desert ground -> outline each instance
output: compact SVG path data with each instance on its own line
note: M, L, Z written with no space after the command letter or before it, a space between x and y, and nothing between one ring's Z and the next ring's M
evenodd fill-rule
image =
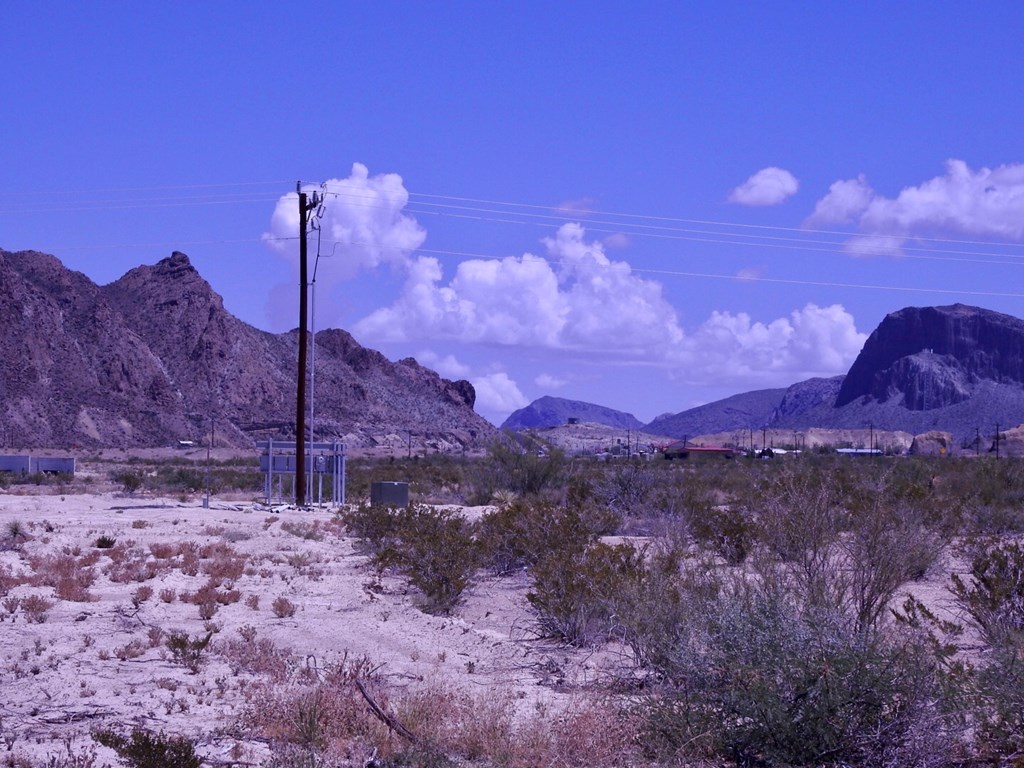
M523 712L559 706L576 686L603 673L598 656L541 642L533 635L524 578L480 579L454 616L433 616L419 609L416 594L395 579L377 577L330 509L301 510L249 501L214 501L205 509L201 500L135 497L110 492L93 495L0 495L0 525L4 531L21 530L17 544L0 553L0 570L9 585L0 607L0 728L7 752L36 760L92 747L91 732L102 727L124 732L135 727L189 736L209 764L259 764L270 755L267 739L247 738L234 726L252 698L261 674L239 668L237 646L267 640L312 674L353 658L365 657L391 685L414 686L436 682L514 697ZM171 657L165 641L175 630L195 639L214 633L201 667L196 672ZM189 600L213 578L221 597L206 608ZM112 751L99 747L99 759L114 763Z

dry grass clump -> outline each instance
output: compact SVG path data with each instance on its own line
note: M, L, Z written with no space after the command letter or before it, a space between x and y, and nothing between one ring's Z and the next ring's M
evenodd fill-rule
M257 638L255 629L247 629L247 625L239 629L240 639L226 639L215 644L215 652L228 663L234 676L242 672L264 677L268 682L276 684L286 682L301 660L292 651L280 647L268 638Z
M293 680L290 685L264 685L252 699L237 724L245 737L267 739L277 758L271 765L335 765L364 764L368 755L376 755L377 765L414 766L470 764L525 768L536 766L621 766L633 763L639 756L635 746L636 720L604 702L580 700L558 710L539 705L531 716L517 717L514 696L492 692L476 695L442 683L425 684L408 690L388 686L365 657L345 660L318 679ZM375 714L356 681L379 712Z
M78 602L88 602L96 599L89 592L89 587L94 583L96 575L92 567L86 564L89 560L66 554L29 557L29 564L34 572L32 583L37 586L48 586L53 588L56 596L60 599Z
M43 623L47 620L48 612L54 607L54 603L37 594L32 594L20 599L20 609L29 623Z

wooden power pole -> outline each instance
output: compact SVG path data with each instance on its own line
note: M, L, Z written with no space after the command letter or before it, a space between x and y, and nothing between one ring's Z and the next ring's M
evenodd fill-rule
M318 205L319 201L315 192L312 203L307 203L307 194L301 191L301 184L298 184L300 223L299 227L300 243L299 265L300 269L299 335L296 412L295 448L296 452L294 487L297 507L304 507L306 502L305 494L306 484L304 443L305 439L305 408L308 322L307 317L308 262L307 255L307 232L308 212Z

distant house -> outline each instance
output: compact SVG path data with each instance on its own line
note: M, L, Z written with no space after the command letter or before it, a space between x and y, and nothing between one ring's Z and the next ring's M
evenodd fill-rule
M722 446L696 446L690 445L685 441L678 441L668 445L663 448L664 457L668 460L699 460L719 458L730 459L737 455L734 449Z
M883 450L876 448L837 448L836 453L840 455L850 455L857 456L868 455L879 456L883 455Z

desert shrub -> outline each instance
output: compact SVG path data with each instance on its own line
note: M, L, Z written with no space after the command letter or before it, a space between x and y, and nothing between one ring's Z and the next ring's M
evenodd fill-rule
M348 532L362 540L373 554L387 549L398 536L401 518L398 510L381 505L371 505L367 503L358 506L343 515L343 521Z
M641 460L629 460L615 465L601 480L595 489L595 495L606 505L622 514L639 515L647 511L648 504L655 490L657 481L655 471L648 462Z
M287 679L289 670L298 663L297 657L288 649L277 646L268 638L253 637L227 640L217 643L216 650L229 664L233 674L245 671L255 675L264 675L274 683L280 683Z
M380 725L370 713L354 681L358 679L382 707L388 708L388 699L378 677L378 669L364 657L350 658L346 655L339 663L328 666L313 685L299 681L282 686L283 673L272 673L273 684L254 687L238 720L238 726L245 732L270 741L277 760L274 764L320 765L324 754L348 751L353 744L366 743L380 733ZM231 659L253 662L263 658L264 654L255 655L259 644L231 641ZM243 663L243 668L263 671L264 665L260 662L254 668ZM381 738L387 755L394 750ZM305 757L304 763L284 761ZM275 656L274 663L285 663Z
M140 657L146 652L147 645L137 638L134 638L123 646L119 647L114 650L114 655L119 659L123 661Z
M806 584L816 583L829 565L830 551L839 536L849 525L849 507L837 482L817 467L785 468L762 486L756 506L758 513L758 536L767 549L783 562L792 564L797 575Z
M846 617L803 605L780 579L737 577L712 601L702 601L703 618L684 625L671 653L659 661L666 679L673 682L645 704L646 732L643 741L652 754L661 758L678 755L730 758L739 765L940 765L949 757L952 738L937 704L940 694L933 656L913 635L884 632L851 632Z
M670 544L655 543L655 550L643 562L639 578L626 579L610 600L615 619L612 628L614 633L631 651L635 665L640 669L652 671L661 679L671 679L675 658L686 643L692 627L705 620L722 589L721 575L713 563L700 560L683 561L681 553Z
M555 541L560 548L575 552L582 551L595 536L586 526L576 510L538 499L526 500L518 498L482 516L479 522L479 537L486 564L497 574L506 574L536 563Z
M235 581L243 575L247 561L247 556L235 551L229 546L224 544L209 545L201 550L200 555L202 559L200 566L201 571L217 582L228 581Z
M147 585L142 585L133 592L131 599L134 607L137 608L151 598L154 592L153 588Z
M436 509L422 505L413 505L395 512L398 527L388 546L375 553L374 561L378 568L393 568L426 597L426 609L432 612L449 613L461 600L462 594L469 586L480 561L478 544L474 536L474 526L465 520L456 510L449 508Z
M882 617L899 588L906 582L923 578L938 556L943 546L941 536L926 528L918 511L911 507L891 507L881 497L853 518L850 532L841 540L836 560L825 574L824 582L831 582L835 607L852 616L857 630L862 631L875 626ZM822 588L828 593L829 586Z
M474 486L473 501L477 503L489 503L496 490L507 490L522 495L535 495L552 486L563 476L567 463L564 451L527 433L514 433L505 431L489 446L487 458L474 466L475 474L472 480Z
M505 574L534 564L552 549L573 553L580 553L599 536L613 532L618 525L619 517L615 512L601 505L577 503L579 499L571 497L565 505L534 497L529 499L517 498L482 516L479 522L479 537L484 563L497 574Z
M53 586L55 594L59 599L80 602L87 602L95 599L88 590L95 580L95 570L87 565L87 558L64 554L30 557L30 563L34 571L32 582L37 585Z
M716 553L731 565L739 565L745 561L755 542L756 530L753 518L743 507L727 505L709 507L702 516L688 519L687 523L689 531L698 544Z
M281 524L281 529L293 535L308 540L321 541L325 538L325 533L318 520L310 523L299 521L287 521Z
M121 485L123 491L128 494L133 494L142 487L144 483L144 479L141 473L135 471L123 470L114 473L112 477L113 481Z
M21 609L30 623L45 623L49 610L53 607L53 603L39 595L34 594L21 598L20 605Z
M286 618L294 616L296 610L296 606L284 596L278 596L271 604L272 611L277 618Z
M589 645L603 640L612 632L616 597L642 579L644 571L644 553L629 545L610 545L598 542L576 553L556 545L530 568L533 584L526 597L537 613L537 622L542 634L575 645Z
M17 549L26 541L30 538L27 530L24 524L18 520L8 520L4 527L4 535L0 542L0 551L7 549Z
M197 637L191 638L187 633L180 631L172 631L168 637L165 644L175 662L185 667L194 674L198 672L204 660L204 654L210 643L213 633L209 631L204 638Z
M136 729L127 737L110 730L102 730L95 733L94 737L97 742L115 751L124 765L130 768L200 768L202 760L196 753L194 743L185 737L166 736L162 733L154 734L141 729Z
M979 546L972 559L969 577L953 574L950 590L958 606L978 633L980 645L967 646L972 652L964 656L963 627L954 621L940 618L916 598L909 597L895 616L901 622L926 631L936 659L941 663L946 683L966 730L972 737L974 765L1016 765L1024 751L1024 567L1024 552L1017 542L990 542Z
M1024 551L1018 542L1000 542L982 548L972 559L969 581L953 573L951 590L958 603L965 609L987 645L994 648L1019 646L1024 649Z

